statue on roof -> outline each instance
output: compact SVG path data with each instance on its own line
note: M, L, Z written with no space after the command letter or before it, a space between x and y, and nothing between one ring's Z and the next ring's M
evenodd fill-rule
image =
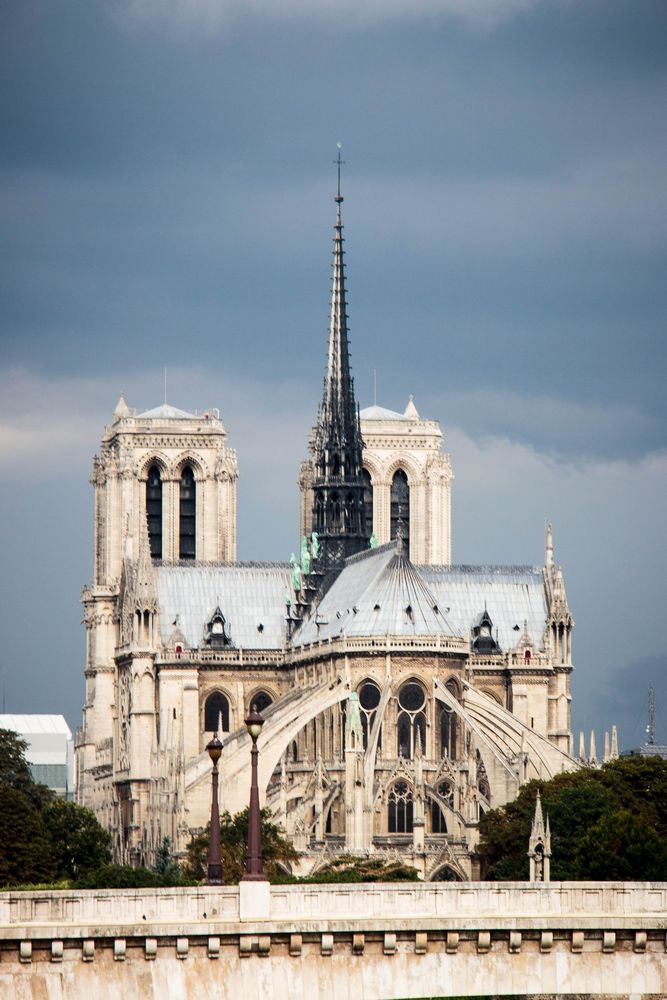
M301 569L304 576L307 576L311 570L311 555L308 546L308 540L307 536L303 536L301 546Z
M290 557L290 563L292 566L292 586L295 592L298 593L302 590L302 572L294 553L292 553Z
M317 560L320 554L321 546L318 537L318 533L314 530L311 535L311 549L312 559Z
M369 541L369 548L374 549L378 547L377 537L374 531L371 534Z

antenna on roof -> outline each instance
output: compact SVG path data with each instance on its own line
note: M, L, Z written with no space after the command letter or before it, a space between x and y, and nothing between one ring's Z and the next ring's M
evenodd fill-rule
M164 403L166 406L167 402L167 368L165 365L164 370Z
M373 378L374 394L373 401L375 407L377 404L377 370L375 367L373 370Z

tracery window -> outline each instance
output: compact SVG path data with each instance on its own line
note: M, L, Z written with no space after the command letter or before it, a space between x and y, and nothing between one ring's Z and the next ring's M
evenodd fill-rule
M148 472L146 487L146 511L150 552L152 559L162 559L162 483L160 471L158 465L152 465Z
M358 692L359 696L360 712L363 734L363 744L365 749L368 744L368 740L381 696L380 690L376 684L370 681L366 681L361 687ZM381 730L378 737L378 749L381 745Z
M419 734L422 751L426 753L426 719L424 710L426 697L424 691L420 685L415 682L411 681L402 686L398 694L399 712L397 723L397 754L409 760L414 756L417 740L417 732Z
M440 753L441 757L457 758L457 736L458 730L457 717L453 709L440 702L439 728L440 744ZM458 697L456 685L450 680L446 685L448 691L456 698Z
M409 553L410 498L410 492L407 475L402 469L398 469L393 476L391 488L390 519L390 539L396 538L400 527L406 550Z
M411 833L413 829L413 799L412 792L406 782L398 781L392 787L388 795L388 833Z
M194 559L196 554L196 487L194 475L192 468L186 465L182 470L180 482L179 537L179 559Z
M431 802L431 829L433 833L447 833L445 814L441 801L434 799ZM444 800L452 809L454 799L453 788L449 783L443 782L437 786L437 793L441 800Z
M205 731L214 733L218 731L219 722L222 721L222 732L229 732L230 711L228 698L221 692L215 690L207 699L205 705L205 712L204 727Z

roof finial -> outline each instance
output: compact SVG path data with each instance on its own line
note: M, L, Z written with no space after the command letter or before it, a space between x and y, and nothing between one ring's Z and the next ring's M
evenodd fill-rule
M342 147L340 142L337 143L337 158L334 162L337 166L337 193L334 201L339 205L344 200L341 194L341 167L346 162L341 159L341 151Z

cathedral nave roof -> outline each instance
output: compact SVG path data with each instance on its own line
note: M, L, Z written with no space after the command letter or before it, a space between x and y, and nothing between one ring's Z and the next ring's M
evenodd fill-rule
M285 596L290 588L290 565L277 563L242 563L187 565L182 564L155 564L155 573L160 611L160 629L163 642L167 642L177 626L190 647L197 647L204 639L204 628L214 610L219 606L225 617L232 646L259 649L281 649L285 636Z

